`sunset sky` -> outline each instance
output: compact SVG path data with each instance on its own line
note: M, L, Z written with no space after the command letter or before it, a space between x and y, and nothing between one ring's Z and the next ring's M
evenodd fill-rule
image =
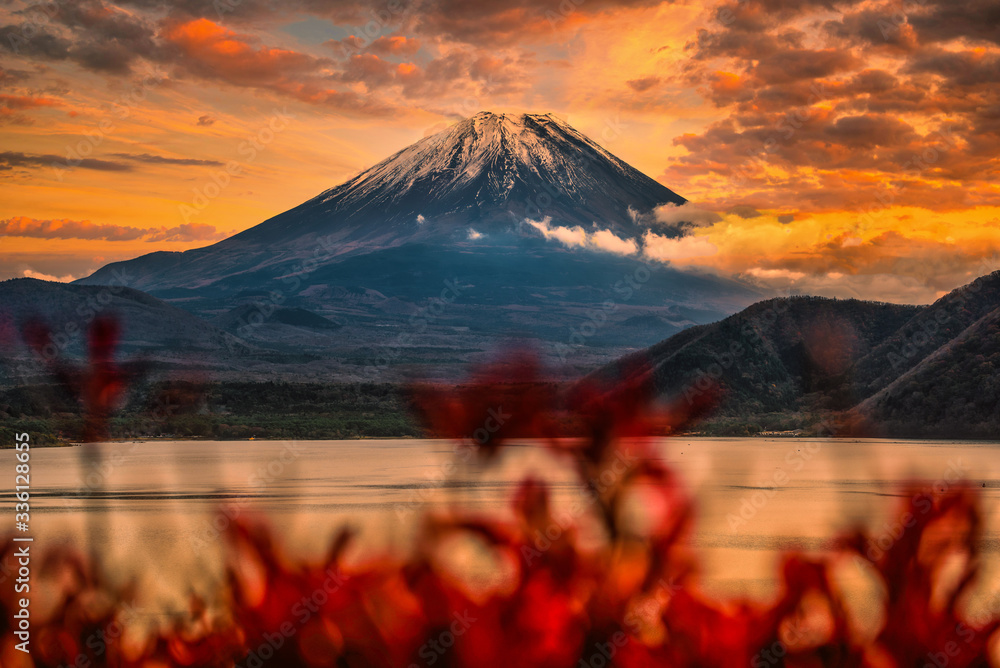
M482 110L557 114L612 152L688 199L695 230L657 250L664 259L807 293L925 303L983 273L1000 269L1000 4L993 0L910 0L904 1L746 0L718 3L581 0L426 1L226 0L60 0L46 3L6 2L0 12L0 180L0 279L23 275L72 281L112 261L156 251L200 247L248 228L321 192L426 135Z

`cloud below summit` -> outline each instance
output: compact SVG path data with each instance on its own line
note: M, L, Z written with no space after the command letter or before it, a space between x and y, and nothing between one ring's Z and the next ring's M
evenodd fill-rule
M570 227L551 225L551 218L546 217L539 221L525 219L524 223L541 234L547 240L554 240L568 247L603 251L619 255L635 255L639 249L635 241L619 237L609 230L602 230L588 231L579 226Z

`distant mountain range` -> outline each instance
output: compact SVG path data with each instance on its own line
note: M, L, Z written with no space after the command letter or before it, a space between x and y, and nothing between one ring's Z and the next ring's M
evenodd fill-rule
M719 392L720 404L713 420L717 427L736 433L766 429L804 429L811 432L871 435L996 438L1000 433L1000 271L951 292L929 306L905 306L873 302L804 297L765 300L716 323L693 327L594 372L595 378L650 373L660 395L678 400L697 399L707 392Z
M118 280L198 316L268 352L310 357L307 376L386 380L411 373L457 375L473 360L511 339L534 341L547 361L581 372L693 325L715 321L768 295L755 286L707 273L682 270L643 258L640 250L658 206L684 204L684 198L636 170L553 115L482 113L419 141L351 179L286 212L214 245L181 253L159 252L106 266L75 284L95 286ZM557 229L582 238L608 240L610 249L545 233ZM279 365L270 370L280 376L298 374L291 366ZM303 329L304 318L337 324ZM657 234L677 235L677 228L656 227ZM297 309L298 317L290 319L279 309Z
M75 285L22 278L0 282L0 345L4 346L0 360L0 384L20 384L46 380L44 364L23 344L22 336L26 326L33 320L41 320L50 330L49 342L42 352L47 361L85 357L88 327L98 316L114 314L123 326L123 337L118 350L122 357L145 361L150 367L198 369L209 373L218 369L240 366L249 356L262 355L264 351L229 334L222 329L184 310L166 303L140 291L120 286Z

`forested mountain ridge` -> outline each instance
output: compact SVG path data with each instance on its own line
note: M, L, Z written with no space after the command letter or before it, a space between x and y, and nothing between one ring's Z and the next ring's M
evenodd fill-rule
M597 371L594 377L611 377L631 373L649 373L660 396L691 402L708 392L718 392L718 405L712 421L740 434L757 429L799 428L816 430L818 424L839 433L909 436L986 437L1000 435L1000 421L997 416L1000 392L1000 271L951 292L929 306L906 306L875 302L807 297L779 298L760 302L717 323L691 328Z

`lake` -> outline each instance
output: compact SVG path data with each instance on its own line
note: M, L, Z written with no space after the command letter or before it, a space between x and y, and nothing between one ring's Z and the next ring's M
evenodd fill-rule
M347 522L359 529L363 552L405 550L423 508L447 505L506 513L512 489L528 474L549 481L557 504L568 504L579 491L568 469L539 445L528 441L508 449L494 467L444 475L454 450L451 442L432 440L361 440L353 441L163 441L96 444L65 448L38 448L31 451L32 531L37 549L53 549L67 542L97 547L116 578L138 577L168 607L183 607L187 588L207 586L217 574L223 542L217 538L232 516L267 515L289 550L306 555L321 555L335 529ZM899 499L903 482L918 478L945 487L958 478L970 479L981 491L985 521L984 550L990 591L1000 593L998 502L1000 491L1000 444L975 442L801 439L678 438L656 440L657 452L678 472L699 503L694 544L701 555L707 589L723 596L767 596L773 589L777 560L784 549L822 550L836 532L861 522L879 532ZM0 450L0 466L13 480L14 451Z

